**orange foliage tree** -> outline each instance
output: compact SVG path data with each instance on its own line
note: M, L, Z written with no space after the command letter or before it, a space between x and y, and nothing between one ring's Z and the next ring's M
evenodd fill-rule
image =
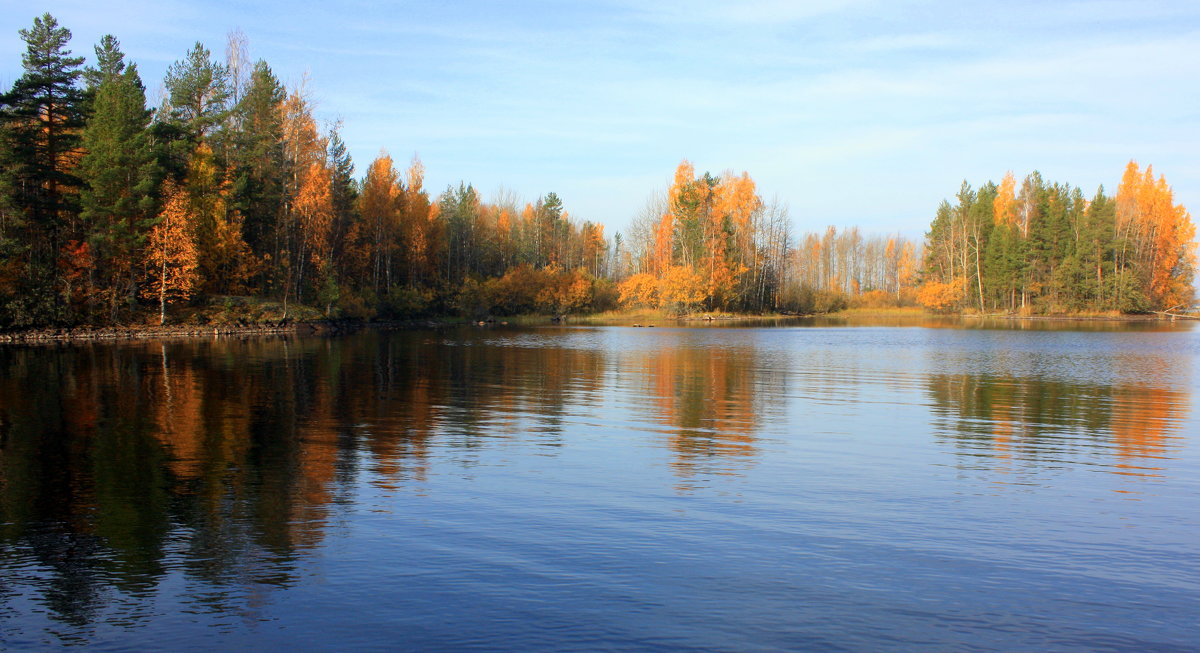
M364 179L359 200L359 210L365 225L371 258L371 285L376 292L390 287L392 282L393 259L396 251L394 236L399 230L399 212L398 199L402 192L400 187L398 174L394 168L392 158L383 151L370 165Z
M210 293L237 292L243 289L253 267L250 251L243 238L243 220L238 212L231 210L229 203L230 187L225 170L221 167L211 146L206 142L201 142L194 150L188 165L185 183L192 219L193 236L198 258L197 283Z
M939 311L945 311L959 306L964 298L967 281L965 277L959 277L948 283L929 281L918 288L917 299L920 304L932 310Z
M157 299L160 307L160 324L165 323L165 307L167 303L190 298L200 281L197 270L199 257L194 238L194 216L189 199L185 191L171 181L164 183L165 202L157 224L151 229L146 249L147 283L142 290L143 297Z
M1151 165L1141 172L1136 161L1129 161L1116 196L1116 226L1121 245L1118 255L1120 263L1131 267L1141 287L1147 289L1151 305L1165 310L1190 305L1194 291L1192 286L1195 264L1195 227L1185 207L1174 203L1173 192L1162 175L1155 179Z
M659 283L659 295L661 306L669 311L682 314L690 313L706 298L707 282L704 275L690 266L676 265L668 268Z
M685 160L677 167L672 183L660 205L661 213L645 231L646 242L638 245L645 257L636 266L658 281L659 290L654 293L646 292L646 279L640 279L627 285L624 301L646 305L653 297L661 306L687 310L703 307L712 310L762 308L762 301L772 293L782 267L779 260L768 261L770 255L781 260L786 254L786 232L778 229L779 219L772 223L764 219L765 207L750 176L744 172L739 175L727 172L718 177L706 173L698 178L691 163Z
M298 262L298 283L302 288L305 278L306 264L311 263L314 273L323 279L329 274L332 255L332 229L334 213L330 171L320 162L312 162L302 176L298 192L293 207L298 217L300 233L300 244L304 253Z
M639 273L630 276L618 285L619 301L623 306L652 308L659 306L659 280L651 273Z

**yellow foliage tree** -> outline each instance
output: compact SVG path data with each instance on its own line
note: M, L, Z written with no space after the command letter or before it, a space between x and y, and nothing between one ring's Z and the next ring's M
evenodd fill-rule
M437 217L437 205L431 203L428 195L423 186L425 170L424 165L418 157L414 156L406 173L406 183L403 190L404 226L403 232L407 242L409 271L408 276L410 281L426 282L437 276L435 253L438 249L442 238Z
M392 284L392 262L396 244L394 236L399 230L400 213L398 205L402 192L400 187L398 174L393 166L393 159L383 151L370 165L365 176L359 200L359 210L366 227L371 255L371 271L373 288L378 292L381 287L390 288Z
M237 292L242 290L255 266L248 246L243 237L243 220L241 215L229 207L230 185L226 171L222 170L211 147L203 141L195 149L189 162L186 178L186 188L189 201L193 237L198 259L198 283L204 285L207 292Z
M147 245L147 282L142 291L143 298L158 298L160 306L160 324L165 323L165 307L167 303L189 298L200 281L197 271L198 265L198 253L194 238L194 216L187 193L169 180L164 185L165 206L159 216L159 221L151 230Z
M552 263L540 272L543 280L535 299L540 308L558 314L564 314L578 312L584 309L591 303L593 292L592 280L584 268L567 271Z

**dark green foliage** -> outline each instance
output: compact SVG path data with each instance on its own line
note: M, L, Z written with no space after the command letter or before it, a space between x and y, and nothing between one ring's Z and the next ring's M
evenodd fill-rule
M478 256L483 244L478 238L477 225L479 218L480 198L472 186L461 182L457 189L449 186L438 199L439 214L445 220L447 229L447 282L456 286L461 284L468 275L479 276L481 264ZM550 197L557 200L552 193Z
M230 158L234 173L233 206L243 215L245 241L257 256L276 255L275 226L284 209L287 172L283 141L283 103L286 98L286 91L265 61L258 61L252 73L249 84L241 101L234 109L239 127L231 138L234 147Z
M1011 311L1019 305L1020 291L1026 272L1025 242L1016 225L994 224L985 255L985 275L989 308L999 308Z
M208 140L220 156L223 144L218 129L228 117L230 92L228 85L228 72L224 66L211 60L211 53L198 41L184 59L175 62L168 68L164 81L167 97L158 117L160 121L155 130L156 139L166 144L164 164L175 178L181 178L197 145Z
M161 176L156 148L148 130L152 112L146 109L144 88L134 64L104 77L95 91L92 116L83 132L83 143L86 153L80 162L80 175L85 182L81 194L83 231L91 248L97 279L102 288L110 319L116 319L118 307L135 301L139 255L155 215L157 189Z
M194 142L211 133L225 118L228 110L227 103L230 96L228 85L228 72L224 66L211 60L211 52L197 41L185 58L172 64L168 69L164 83L169 95L165 119L180 127Z
M330 132L327 150L327 157L332 177L331 182L332 202L334 214L331 239L334 251L343 252L350 243L352 225L358 220L355 206L358 195L358 188L353 176L354 164L346 146L340 135L340 125L334 125ZM341 270L335 270L335 274L339 277L343 276ZM326 285L334 282L333 278Z
M78 152L83 121L83 94L77 85L83 59L65 49L72 35L49 14L34 19L33 27L18 32L27 45L22 61L24 73L0 100L4 163L0 185L6 191L4 235L5 247L17 260L6 260L8 285L14 289L4 320L15 325L64 320L69 315L60 304L60 290L70 299L71 282L58 269L59 250L76 235L78 177L74 173L71 162Z
M998 188L989 182L973 194L965 183L957 196L958 206L941 203L927 235L924 280L947 283L957 278L967 279L968 293L962 304L986 311L1053 313L1061 312L1104 311L1140 312L1152 308L1144 279L1130 264L1122 266L1116 253L1122 248L1116 229L1116 203L1100 188L1089 202L1078 188L1065 184L1046 184L1036 171L1025 178L1013 203L1015 222L1007 223L993 215ZM978 271L974 268L976 251L981 253Z
M50 14L35 19L33 29L19 31L28 48L22 59L24 73L3 98L4 113L14 177L20 182L15 185L14 203L26 213L28 227L49 234L53 245L74 207L73 191L79 184L67 160L79 148L79 129L84 125L81 104L83 96L76 83L81 74L82 57L72 57L66 46L71 37L70 31L60 26Z
M95 67L87 67L82 72L82 76L85 82L86 89L90 92L95 92L105 80L121 75L125 69L124 54L120 49L120 43L112 34L104 36L94 48L97 62Z

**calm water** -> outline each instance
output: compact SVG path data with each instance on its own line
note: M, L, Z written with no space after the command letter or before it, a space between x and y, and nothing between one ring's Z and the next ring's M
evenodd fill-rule
M1200 332L1185 325L1045 325L868 327L829 323L752 328L545 327L363 333L341 338L276 338L0 349L0 648L37 649L77 644L104 649L288 649L563 650L1200 649Z

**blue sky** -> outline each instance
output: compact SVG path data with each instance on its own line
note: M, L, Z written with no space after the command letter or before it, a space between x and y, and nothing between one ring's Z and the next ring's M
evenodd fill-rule
M1037 168L1047 179L1081 185L1089 195L1101 183L1112 192L1131 157L1166 175L1179 200L1195 212L1200 202L1200 10L1198 2L889 2L862 0L711 2L273 2L184 2L161 0L131 11L126 3L68 0L32 5L0 0L5 29L0 35L0 82L6 89L18 75L23 45L15 31L31 24L34 13L48 10L73 32L72 50L89 56L100 35L115 34L155 95L167 66L198 40L223 57L227 32L238 27L248 36L251 57L266 59L284 82L297 83L307 71L319 118L340 120L360 174L383 147L402 165L419 153L432 192L463 179L490 197L503 187L528 200L551 190L561 195L570 214L622 230L655 191L665 190L680 159L687 158L700 170L750 172L763 195L787 204L798 231L856 224L869 232L923 233L940 199L953 195L964 178L976 185L1012 169L1019 177Z

